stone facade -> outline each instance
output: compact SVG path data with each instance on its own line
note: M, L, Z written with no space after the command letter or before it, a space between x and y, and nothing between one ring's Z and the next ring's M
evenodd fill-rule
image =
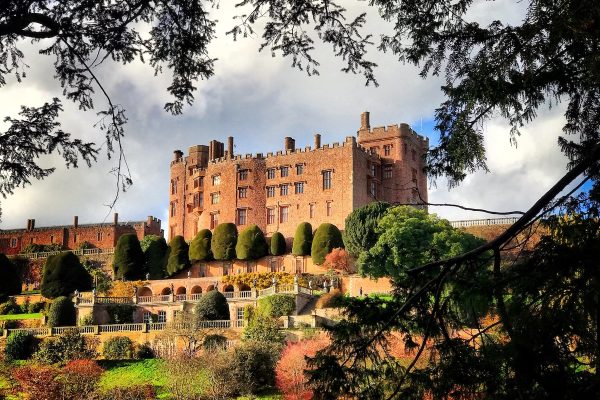
M97 248L114 248L120 236L124 234L136 234L140 240L147 235L154 235L163 236L164 232L161 228L161 220L148 215L147 221L118 222L118 213L114 213L113 223L79 224L78 216L74 216L72 225L41 227L35 227L35 219L28 220L26 229L0 230L0 252L9 255L19 254L28 244L38 244L43 245L58 244L67 249L77 249L81 243L86 242Z
M190 241L201 228L213 229L218 223L234 222L240 230L251 224L256 224L269 236L277 230L289 239L293 237L297 224L310 221L315 229L320 223L329 222L343 229L346 216L355 209L377 200L399 203L417 204L428 200L423 157L428 148L428 139L418 135L406 124L370 128L369 112L361 115L361 126L356 136L348 136L343 143L321 146L321 135L316 134L314 147L296 148L294 138L284 138L284 150L275 153L235 155L233 151L233 137L228 138L227 151L223 143L213 140L207 145L191 146L185 158L182 151L176 149L170 170L169 236L181 235Z

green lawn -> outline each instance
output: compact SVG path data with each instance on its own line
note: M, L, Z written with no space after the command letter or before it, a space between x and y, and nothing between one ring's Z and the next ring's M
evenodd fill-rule
M114 387L124 387L136 385L150 384L161 388L165 383L164 361L159 359L148 359L146 360L101 360L97 362L107 371L102 376L100 382L100 387L104 389L110 389Z
M20 320L37 319L41 318L42 313L31 313L29 314L14 314L0 315L0 321L13 320Z

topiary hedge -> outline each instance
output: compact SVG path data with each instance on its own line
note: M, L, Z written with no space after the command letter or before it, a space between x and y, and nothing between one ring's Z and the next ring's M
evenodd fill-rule
M201 229L198 233L194 238L190 244L189 251L189 259L192 261L205 261L211 259L212 255L211 246L212 232L208 229Z
M167 265L167 275L171 276L184 269L189 267L189 247L182 236L178 235L173 237L173 238L169 244L169 253Z
M166 270L168 254L168 246L164 238L153 235L150 235L145 238L150 237L146 242L144 253L145 265L145 270L149 275L149 279L163 279L166 275Z
M78 257L71 252L67 252L49 256L43 269L41 287L41 293L44 297L52 299L61 296L65 296L71 294L76 290L85 291L92 289L92 276L85 270Z
M115 279L137 280L145 278L145 258L139 241L136 234L126 234L119 237L115 251L113 263L113 268Z
M275 232L272 236L270 240L270 254L275 256L279 256L285 254L287 248L285 238L280 232Z
M240 233L238 239L237 238L236 251L237 259L244 260L255 260L268 254L269 248L262 230L256 225L250 225Z
M317 265L321 265L325 260L326 255L334 248L343 248L344 246L341 232L335 225L328 223L322 223L317 229L314 236L311 248L311 254L313 262Z
M311 254L311 247L313 239L312 230L312 225L307 222L303 222L297 226L293 242L292 250L292 254L296 256L307 256Z
M213 255L216 260L231 260L236 257L236 253L235 253L238 235L236 226L232 223L225 223L217 225L211 239L211 247Z
M5 302L8 298L8 296L20 294L22 286L20 276L15 265L7 258L4 254L0 253L0 302Z
M295 310L295 296L286 294L276 294L265 297L258 300L258 311L262 314L274 318L279 318L279 317L293 314Z
M72 300L64 296L60 296L53 300L50 306L47 317L47 324L49 327L64 326L74 326L76 323L76 313L74 304Z
M215 320L226 320L230 319L230 314L227 300L223 294L216 290L212 290L201 296L194 309L195 316L198 321Z

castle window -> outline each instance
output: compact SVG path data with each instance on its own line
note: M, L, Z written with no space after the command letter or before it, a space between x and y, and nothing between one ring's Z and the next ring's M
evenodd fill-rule
M171 179L171 194L176 194L177 192L177 182L174 178L172 181Z
M10 247L13 248L17 247L17 242L18 244L17 238L11 238L11 242Z
M275 209L273 208L268 208L267 211L267 224L274 224L275 222Z
M330 170L326 170L322 172L323 176L323 189L331 189L332 185L332 171Z
M370 153L373 154L378 154L378 147L375 146L370 148Z
M170 207L170 213L171 217L175 217L176 213L176 202L171 202Z
M218 192L214 193L211 193L211 204L218 204L220 200L220 193Z
M417 170L414 168L412 168L412 180L415 184L417 181Z
M278 270L279 262L278 258L273 257L273 258L270 259L270 272L279 272Z
M326 214L328 217L332 216L332 201L328 201L327 203L326 201Z
M239 180L246 180L248 177L248 170L246 169L239 171Z
M385 156L389 156L391 153L391 145L384 145L384 154Z
M198 188L202 186L203 186L203 177L198 177L194 178L193 186L194 188Z
M158 312L158 323L165 323L167 320L166 315L166 311L162 310Z
M265 189L267 189L267 197L274 197L275 195L275 187L273 186L269 186Z
M302 194L304 191L304 182L296 182L295 185L295 194Z
M34 239L32 236L30 239L30 244L33 244L34 243Z
M416 161L416 152L413 148L413 150L411 150L411 155L412 161Z
M287 177L289 174L289 168L286 166L284 166L280 168L280 176L283 177Z
M273 168L269 168L271 169L267 169L267 179L274 179L275 177L275 169Z
M237 224L240 225L245 225L247 221L247 210L245 209L238 209L237 212Z
M304 170L304 165L302 164L297 164L296 167L296 174L298 175L302 175Z
M384 168L383 178L386 179L392 178L393 174L393 166L391 165L386 165Z
M150 323L151 321L151 313L149 311L145 311L143 314L143 323Z
M247 198L247 188L245 187L241 188L238 188L238 198Z
M198 197L198 205L201 209L203 206L203 192L200 192Z
M237 307L236 314L237 320L243 320L244 318L244 307Z
M373 197L375 198L377 194L377 186L375 181L371 180L370 183L369 194Z
M221 181L221 176L219 175L213 175L212 178L212 185L215 186L220 185Z
M281 196L285 196L288 195L288 185L286 184L284 184L280 186L280 194Z
M288 220L289 210L289 206L280 206L279 213L279 222L282 223L287 222Z
M97 241L100 242L103 240L103 232L99 231L97 234Z
M373 177L375 177L376 173L376 167L374 163L371 163L370 166L370 175Z
M314 218L314 203L310 203L312 204L309 204L309 217L310 219Z
M210 229L214 229L218 224L218 213L211 213L210 216Z
M195 208L199 206L200 206L200 197L201 193L198 192L193 194L193 207Z

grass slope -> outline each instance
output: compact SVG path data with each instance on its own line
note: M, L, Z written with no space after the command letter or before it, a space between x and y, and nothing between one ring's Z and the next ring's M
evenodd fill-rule
M13 320L20 320L37 319L41 318L42 313L32 313L30 314L14 314L0 315L0 321Z

